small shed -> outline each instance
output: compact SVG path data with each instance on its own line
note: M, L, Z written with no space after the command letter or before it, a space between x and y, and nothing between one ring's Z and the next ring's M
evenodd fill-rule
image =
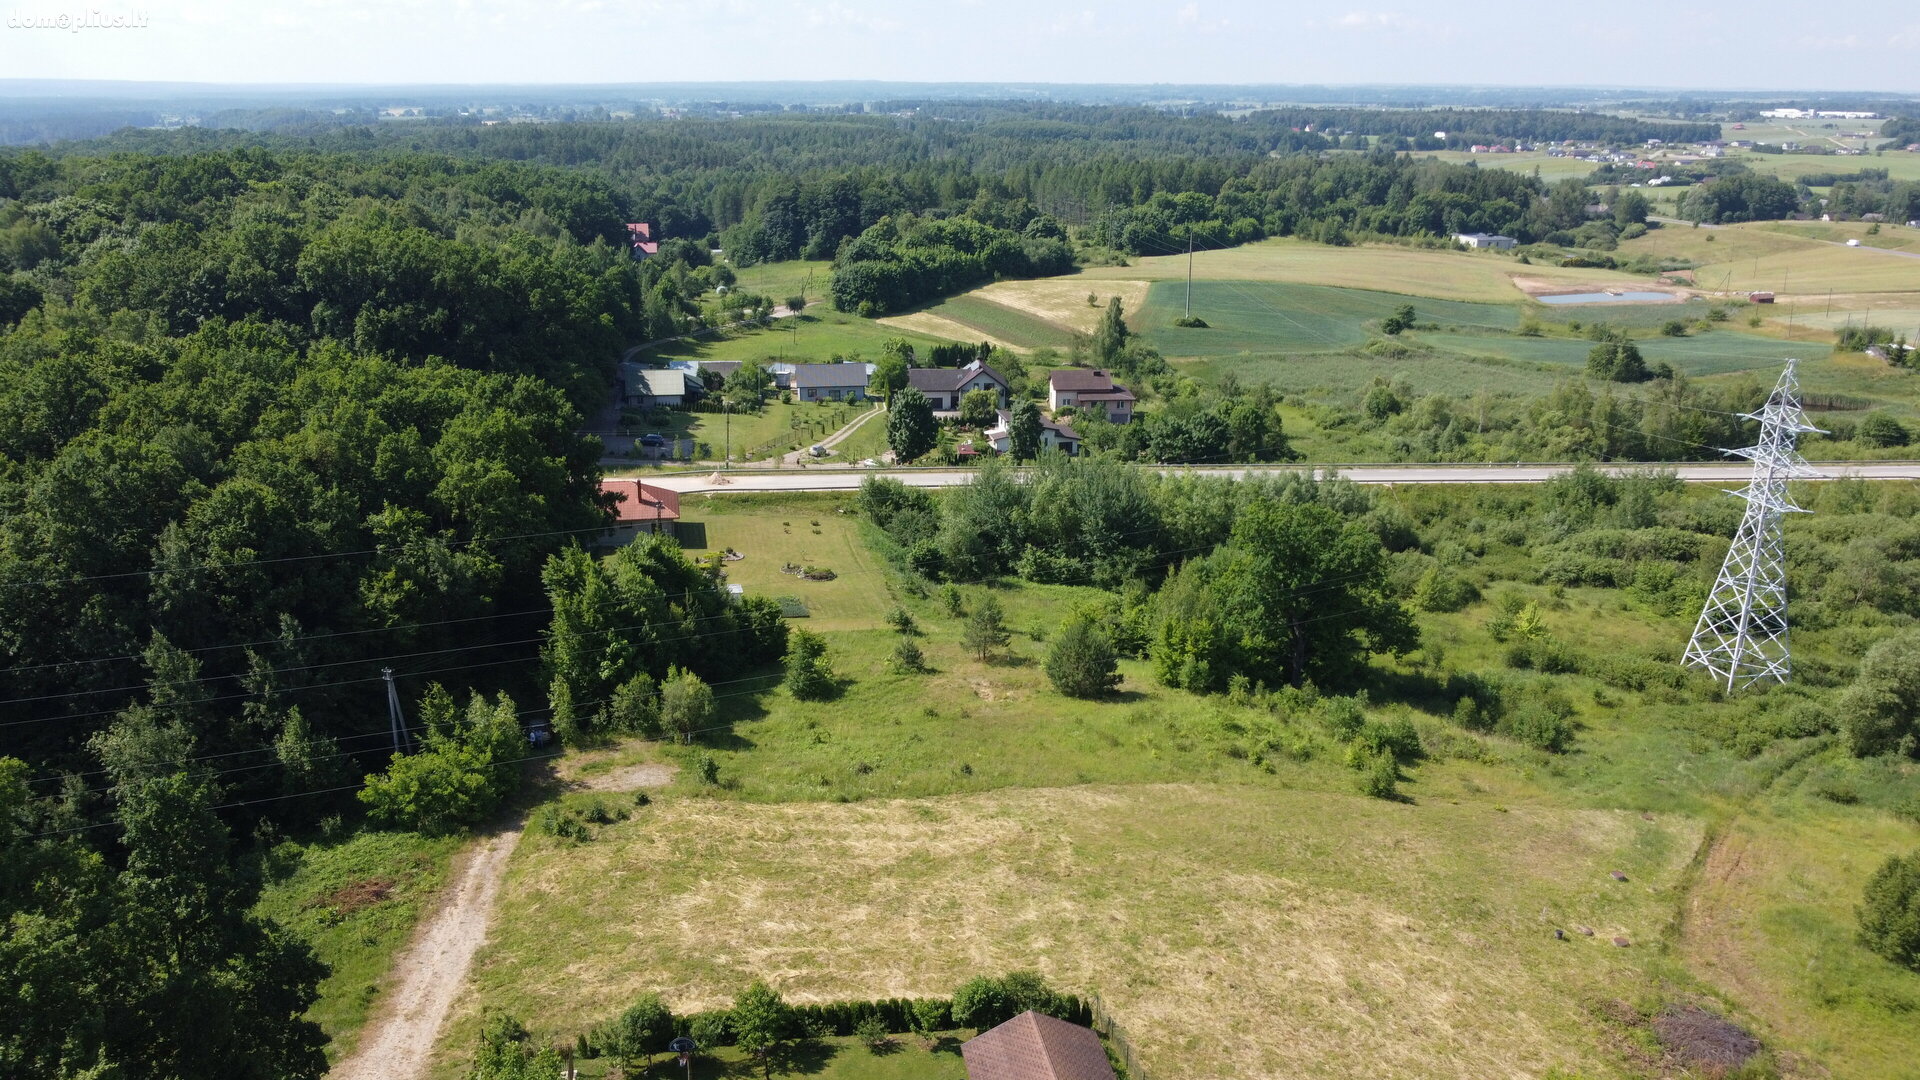
M961 1048L969 1080L1117 1080L1097 1035L1090 1029L1030 1010L964 1043Z
M1748 300L1753 303L1758 304L1771 304L1775 302L1775 294L1770 291L1756 291L1748 294Z

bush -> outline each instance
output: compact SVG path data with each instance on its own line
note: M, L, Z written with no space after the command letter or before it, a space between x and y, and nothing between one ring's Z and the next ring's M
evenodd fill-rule
M1469 581L1439 567L1431 567L1417 582L1413 594L1413 604L1417 609L1428 612L1452 612L1460 610L1479 598L1479 590Z
M911 638L903 638L897 643L889 662L891 667L897 674L923 674L929 670L924 654L920 647Z
M882 1052L891 1042L886 1023L877 1015L870 1014L859 1021L855 1026L854 1035L871 1051L875 1053Z
M649 1057L663 1049L673 1037L674 1023L672 1015L657 994L644 994L617 1019L605 1025L596 1032L591 1044L599 1051L626 1059Z
M1067 696L1081 698L1097 698L1113 690L1122 679L1117 669L1117 654L1110 637L1103 629L1084 617L1074 617L1067 621L1049 647L1044 666L1047 676L1056 690Z
M1857 914L1859 922L1859 940L1863 946L1892 962L1920 972L1920 851L1909 855L1890 857L1870 878Z
M1571 704L1556 695L1534 697L1524 701L1498 724L1496 730L1505 735L1533 748L1551 753L1562 753L1570 744L1575 732Z
M666 730L678 735L682 744L691 743L693 735L705 729L713 714L713 692L707 683L691 672L670 667L666 681L662 687L660 701L660 720Z
M943 605L948 615L955 618L961 618L965 613L962 594L956 585L949 583L942 587L941 596Z
M804 630L795 629L790 636L785 665L785 686L797 700L808 701L824 700L832 695L836 688L834 673L826 654L826 643L820 635Z
M702 753L696 764L697 776L704 785L717 785L719 781L719 768L718 763L711 753Z
M1910 442L1911 434L1899 420L1885 413L1875 412L1864 418L1859 424L1856 437L1858 441L1869 446L1883 448L1905 446Z
M896 606L887 611L886 620L891 627L901 634L913 634L917 628L915 621L910 613L902 607Z
M1398 769L1395 761L1390 754L1377 754L1367 757L1361 764L1359 779L1359 791L1369 797L1384 799L1397 798Z

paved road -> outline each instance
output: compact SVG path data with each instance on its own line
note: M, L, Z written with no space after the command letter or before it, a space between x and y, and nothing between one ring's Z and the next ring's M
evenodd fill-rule
M1450 465L1335 464L1298 466L1168 467L1161 471L1241 479L1247 476L1316 471L1335 472L1356 483L1373 485L1525 483L1540 483L1575 468L1570 464ZM964 485L976 474L971 470L921 469L857 469L818 467L795 471L742 471L649 477L647 482L683 493L794 491L832 491L856 489L868 475L890 476L914 487L946 487ZM1604 466L1604 470L1623 474L1669 468L1685 482L1727 484L1742 482L1749 476L1751 467L1743 463L1687 464L1621 464ZM1824 477L1920 480L1920 461L1814 463Z

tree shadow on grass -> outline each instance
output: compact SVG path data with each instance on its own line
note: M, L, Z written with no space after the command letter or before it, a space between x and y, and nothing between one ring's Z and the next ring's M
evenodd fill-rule
M944 1053L959 1054L962 1043L960 1038L950 1035L943 1035L938 1037L931 1049L930 1053Z
M823 1072L839 1051L837 1047L816 1039L803 1039L778 1046L769 1053L773 1075L812 1075Z

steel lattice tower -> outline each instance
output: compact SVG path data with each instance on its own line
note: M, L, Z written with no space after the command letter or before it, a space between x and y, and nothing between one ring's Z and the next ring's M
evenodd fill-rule
M1728 452L1753 461L1753 476L1744 488L1730 493L1747 500L1746 511L1683 657L1683 665L1706 668L1731 691L1760 681L1786 682L1792 670L1788 637L1785 553L1782 522L1784 514L1803 511L1788 499L1788 480L1817 476L1795 450L1799 433L1820 431L1808 423L1799 403L1795 361L1790 359L1765 404L1757 413L1743 415L1762 424L1758 445Z

